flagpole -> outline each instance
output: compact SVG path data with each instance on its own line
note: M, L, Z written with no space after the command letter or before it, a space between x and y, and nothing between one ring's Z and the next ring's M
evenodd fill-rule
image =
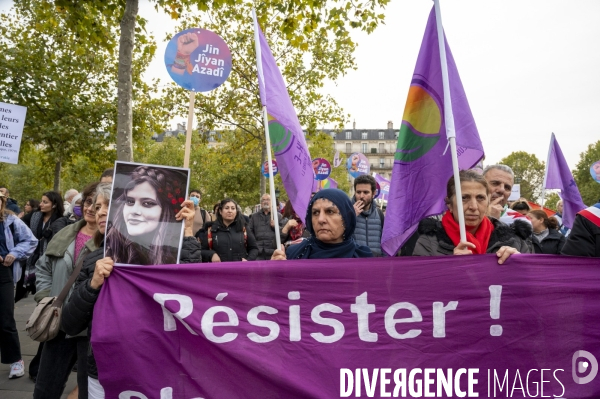
M192 128L194 116L195 93L192 89L189 96L189 102L188 123L186 133L186 140L184 154L184 169L189 167L190 154L191 148Z
M545 194L546 186L548 171L548 166L550 159L551 151L553 147L553 143L555 139L554 133L551 133L551 139L546 162L545 169L544 177L542 187L542 194L541 203L542 207L544 206Z
M442 73L442 77L444 97L444 112L447 138L450 144L453 170L455 185L455 196L458 210L458 214L460 233L460 242L466 242L466 230L464 216L464 211L462 205L462 193L460 181L458 160L456 144L456 138L451 98L449 83L444 34L443 30L439 0L434 0L439 49L440 53L440 61Z
M276 249L281 249L281 242L278 215L276 204L272 159L271 152L270 136L268 126L268 119L267 106L263 105L262 109L263 115L263 123L265 132L269 174L269 185L271 201L271 212L273 216L276 244ZM262 66L261 50L258 32L256 28L258 24L255 10L253 7L252 14L254 25L255 53L256 53L257 67L259 79L259 86L261 83L264 85L263 71ZM263 91L266 97L266 90ZM266 99L263 100L266 104Z

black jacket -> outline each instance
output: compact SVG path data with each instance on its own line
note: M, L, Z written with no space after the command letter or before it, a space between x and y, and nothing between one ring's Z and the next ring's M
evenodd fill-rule
M276 247L275 235L276 233L280 234L283 224L283 219L282 215L278 213L279 229L276 230L275 227L271 227L271 214L266 214L261 210L255 213L250 216L250 222L248 228L252 233L256 241L256 244L258 248L258 257L261 259L270 259Z
M532 253L531 242L532 227L529 223L517 220L509 226L493 218L489 218L493 224L494 229L490 237L486 253L495 253L503 246L509 246L515 248L521 253ZM421 220L418 229L419 236L412 254L414 256L426 256L453 255L455 245L445 231L440 221L430 218Z
M218 255L222 262L239 261L243 258L249 261L256 260L258 253L258 248L254 236L251 231L242 226L240 230L237 225L238 221L236 221L226 228L218 221L206 223L206 234L199 233L195 236L200 239L202 247L203 257L205 261L210 261L215 253ZM208 234L209 230L212 237L212 246L209 242ZM247 231L244 235L244 229Z
M6 209L8 209L15 213L17 216L21 211L18 205L17 206L17 201L12 198L8 198L6 204Z
M101 289L95 290L90 285L94 273L96 262L104 257L104 247L102 246L88 255L85 259L80 273L75 283L72 295L67 303L63 305L61 320L61 328L69 335L76 335L88 328L88 336L90 340L87 363L88 371L88 375L93 378L98 379L98 371L91 344L93 311ZM181 248L180 263L201 263L200 246L194 237L185 237Z
M549 229L549 234L540 243L534 236L532 240L533 241L534 253L539 254L560 254L566 240L564 236L554 229Z
M567 238L561 253L564 255L581 256L600 258L600 227L596 225L581 215L577 214L570 233Z

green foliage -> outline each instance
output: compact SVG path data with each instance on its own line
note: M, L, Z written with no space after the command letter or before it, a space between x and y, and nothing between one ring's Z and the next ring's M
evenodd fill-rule
M17 0L9 13L0 15L0 79L0 97L4 101L26 106L27 112L20 162L25 162L26 148L35 146L44 153L45 167L53 169L55 163L60 162L66 171L71 164L78 171L77 163L92 165L81 169L83 176L65 176L62 183L75 185L87 180L90 175L84 172L97 169L93 165L105 165L114 162L115 152L106 149L115 141L117 111L116 107L118 58L109 38L117 35L118 21L111 16L103 19L88 2L68 2L86 15L83 21L76 21L66 6L46 0ZM157 89L157 82L147 84L141 80L141 75L153 58L156 46L152 38L138 33L138 43L133 60L134 108L133 112L134 138L141 139L164 127L158 121L164 120L166 113L163 100L150 98ZM60 180L54 180L54 187L60 187ZM97 161L83 161L81 157Z
M53 190L54 167L47 167L54 164L44 151L33 147L21 151L22 161L19 165L3 164L0 184L5 185L9 188L11 197L15 198L21 208L29 198L40 200L43 192ZM93 160L83 155L75 155L69 164L63 168L62 178L63 194L67 189L74 188L80 191L88 184L98 180L103 171L113 165L114 150L112 157L108 151L106 158L97 158Z
M245 133L238 131L224 131L220 142L211 149L205 139L196 133L193 134L190 161L191 174L190 179L190 187L199 189L203 192L202 205L211 210L214 204L227 196L239 202L242 207L251 206L258 203L260 182L261 149L260 143L255 140L249 140ZM183 163L185 136L165 138L161 143L148 141L142 148L138 148L140 162L181 167Z
M587 150L580 154L580 161L577 163L576 168L573 172L574 178L575 179L584 203L589 206L595 204L600 198L600 184L593 179L590 172L590 168L594 162L600 161L600 141L588 145Z
M520 183L520 188L521 196L533 202L537 202L540 198L545 168L544 162L540 161L535 155L522 151L517 151L500 160L500 163L511 167L514 173L515 177L514 183Z
M545 198L543 206L552 210L556 211L556 206L558 202L560 199L559 195L556 193L551 193Z

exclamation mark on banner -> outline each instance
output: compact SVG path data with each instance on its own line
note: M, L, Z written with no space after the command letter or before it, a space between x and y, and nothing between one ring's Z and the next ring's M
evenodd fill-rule
M498 320L500 317L500 306L502 289L502 285L489 285L490 297L490 315L492 319ZM490 325L490 336L501 336L503 331L502 325Z

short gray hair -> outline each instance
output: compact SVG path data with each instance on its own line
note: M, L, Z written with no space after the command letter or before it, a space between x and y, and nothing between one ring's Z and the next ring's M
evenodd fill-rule
M111 194L112 183L99 183L97 187L95 193L93 197L94 204L95 204L98 196L101 195L106 199L110 200Z
M488 171L491 170L496 169L507 173L510 174L512 179L514 180L514 173L512 169L509 166L501 164L497 164L493 165L489 165L484 168L483 173L484 177Z
M70 197L73 196L73 197L78 194L79 194L78 190L72 188L66 191L64 196L65 200Z

